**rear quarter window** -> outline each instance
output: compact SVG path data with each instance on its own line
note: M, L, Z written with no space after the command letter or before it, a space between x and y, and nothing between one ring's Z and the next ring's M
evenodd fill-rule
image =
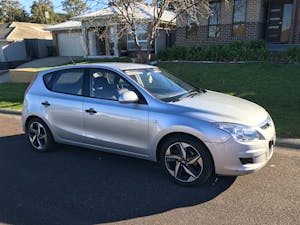
M83 90L84 76L85 73L84 69L71 69L73 70L68 70L51 73L44 76L44 81L47 88L52 91L62 93L74 95L81 95L83 94Z

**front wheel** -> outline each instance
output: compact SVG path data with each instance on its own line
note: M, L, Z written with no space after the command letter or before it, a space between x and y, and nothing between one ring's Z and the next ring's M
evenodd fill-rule
M181 185L187 186L192 185L198 183L204 183L212 176L214 171L213 162L211 157L206 147L197 139L193 137L186 135L174 135L163 143L160 154L160 162L163 169L172 180Z

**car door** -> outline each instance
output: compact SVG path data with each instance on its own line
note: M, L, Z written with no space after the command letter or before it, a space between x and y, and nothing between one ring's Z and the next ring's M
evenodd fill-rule
M90 97L85 100L83 107L85 111L84 116L84 129L86 133L86 138L89 144L99 147L103 147L109 150L123 152L128 152L139 155L145 156L149 138L148 137L148 106L141 95L140 98L140 102L123 104L118 101L118 96L124 91L129 90L136 91L134 87L117 74L111 71L102 69L89 69L90 81Z
M41 99L41 109L44 115L46 116L52 131L54 137L60 141L69 143L80 142L84 140L83 125L83 103L85 90L84 86L88 78L85 69L81 69L69 69L51 73L44 76L44 81L47 88Z

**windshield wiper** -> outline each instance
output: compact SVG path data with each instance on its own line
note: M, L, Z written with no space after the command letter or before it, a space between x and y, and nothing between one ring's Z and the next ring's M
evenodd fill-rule
M194 89L190 89L187 93L178 95L171 97L163 99L161 100L168 102L175 102L183 99L189 97L193 97L200 94L208 92L204 89L198 88L192 88Z
M189 97L193 97L201 93L198 89L195 88L190 90L189 91L178 98L178 100L182 100L181 99Z

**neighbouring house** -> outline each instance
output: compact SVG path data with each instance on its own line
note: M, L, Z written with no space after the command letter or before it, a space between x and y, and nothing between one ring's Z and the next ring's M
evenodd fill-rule
M4 23L0 24L0 62L25 61L34 58L39 58L48 56L48 47L52 45L52 37L51 32L43 30L47 26L43 24L39 24L20 22L13 22L11 23Z
M66 22L60 23L46 28L44 29L52 32L53 42L54 45L56 49L57 54L60 56L85 56L87 53L83 40L84 35L82 32L82 28L81 21L68 21Z
M46 28L47 30L52 32L54 44L56 47L58 54L62 56L82 56L87 57L110 56L118 57L119 56L134 56L137 49L135 44L129 31L124 29L121 23L119 10L114 6L110 6L108 7L97 11L72 18L73 21L57 24ZM160 27L157 31L152 51L154 54L167 47L171 47L175 42L175 36L176 20L174 20L174 14L170 11L165 11L162 17ZM143 51L147 51L147 23L152 20L154 11L152 6L139 3L138 4L136 12L136 16L142 20L141 24L138 27L137 34ZM167 25L168 31L165 30Z
M300 44L300 0L231 0L226 5L224 0L215 0L210 2L210 7L213 13L208 18L201 21L197 25L191 21L180 19L177 20L176 45L183 45L191 46L196 45L204 45L228 43L238 40L246 41L258 39L263 39L268 43L273 45L280 44L278 45L286 44L291 45Z

